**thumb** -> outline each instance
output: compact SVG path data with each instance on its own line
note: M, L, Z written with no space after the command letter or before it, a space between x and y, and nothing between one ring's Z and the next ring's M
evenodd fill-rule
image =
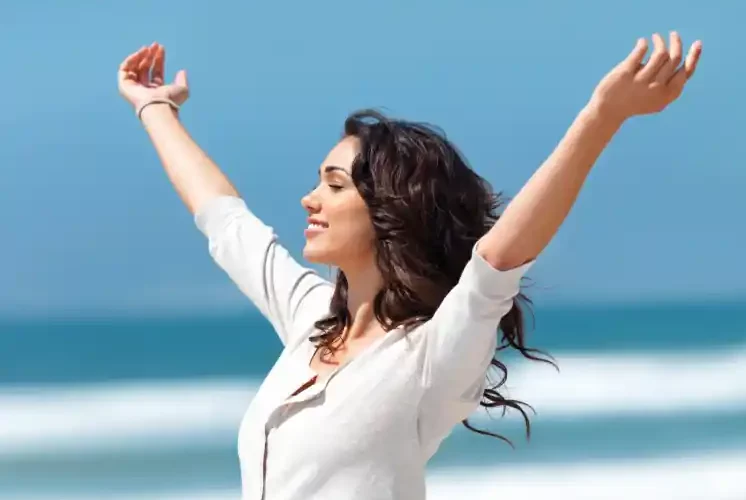
M178 71L175 77L174 82L176 85L181 86L188 88L188 84L186 70L182 70L184 69Z

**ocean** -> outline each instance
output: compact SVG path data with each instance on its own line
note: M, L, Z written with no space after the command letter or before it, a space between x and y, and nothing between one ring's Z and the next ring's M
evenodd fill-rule
M516 448L457 427L428 466L428 498L529 498L746 499L746 324L746 301L640 304L591 304L535 307L535 325L529 335L529 343L555 356L560 369L507 356L509 395L534 405L531 440L526 440L520 420L512 413L502 417L477 411L472 420L478 426L510 437ZM260 381L281 351L281 345L268 323L249 306L244 312L232 314L62 317L0 319L0 499L237 499L240 489L236 442L239 421Z

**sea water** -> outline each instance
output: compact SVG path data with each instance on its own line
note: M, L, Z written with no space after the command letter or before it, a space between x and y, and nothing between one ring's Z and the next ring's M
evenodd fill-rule
M428 498L596 498L746 498L746 306L746 302L599 304L536 307L535 326L529 330L529 344L553 354L560 369L508 355L509 376L505 391L535 407L529 442L517 414L475 412L473 425L510 437L516 448L457 426L428 466ZM280 342L265 319L248 307L244 313L212 315L44 317L0 320L0 499L145 498L218 499L239 498L240 484L236 446L238 424L258 385L281 351Z

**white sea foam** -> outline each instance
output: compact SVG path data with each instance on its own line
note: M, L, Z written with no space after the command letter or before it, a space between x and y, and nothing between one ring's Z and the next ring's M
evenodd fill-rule
M668 499L685 500L733 500L746 498L746 484L743 480L743 474L746 469L746 453L721 456L673 458L648 461L613 462L601 464L550 465L542 466L532 465L473 471L466 474L462 471L449 473L442 471L428 479L428 500L514 498L528 499L625 500L632 498L638 500Z
M621 355L564 355L558 358L560 374L546 364L523 363L511 370L506 385L510 396L531 403L541 416L566 416L571 417L609 415L657 414L686 411L729 409L746 409L746 348L742 347L729 351L706 351L682 354Z
M161 446L170 440L177 441L187 438L192 442L224 433L236 433L243 412L253 396L255 389L248 381L221 380L217 381L155 382L124 384L110 384L62 389L39 388L0 393L0 455L48 452L94 451L98 449Z
M545 465L512 466L472 470L460 469L438 471L428 474L428 500L520 498L527 500L554 498L580 500L626 500L633 498L640 500L674 499L679 500L740 500L746 497L746 484L743 480L743 473L746 468L746 453L725 455L688 457L628 462L607 462L603 464ZM51 496L22 496L17 500L96 500L234 500L240 496L240 492L233 490L207 491L173 491L169 492L108 495L97 492L86 495L67 496L58 492Z
M39 387L0 391L0 454L85 451L112 448L163 446L169 441L213 439L217 436L234 439L242 415L257 388L253 382L242 380L203 380L205 381L149 382L64 388ZM746 350L740 349L729 353L706 353L694 355L640 356L563 356L559 358L561 373L538 363L522 364L513 369L509 379L510 395L531 403L537 409L540 418L577 418L607 415L650 415L689 411L746 410Z

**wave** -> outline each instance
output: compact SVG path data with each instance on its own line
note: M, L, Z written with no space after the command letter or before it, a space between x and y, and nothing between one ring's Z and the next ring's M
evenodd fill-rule
M502 467L498 469L476 471L465 474L463 470L456 470L451 473L441 472L428 478L428 500L441 500L459 498L520 498L525 499L570 498L577 500L626 500L630 498L641 500L668 498L680 500L732 500L746 498L746 484L743 480L743 472L746 468L746 454L740 453L726 455L720 454L709 456L694 456L653 460L584 464L540 466Z
M212 438L222 433L236 434L241 417L257 388L251 381L239 380L202 381L121 383L99 384L82 387L58 388L34 387L0 392L0 455L46 452L91 452L113 448L121 449L157 446L188 437L191 442Z
M26 387L0 390L0 455L83 452L102 450L163 446L170 441L197 443L201 440L235 439L241 417L257 388L257 381L238 379L216 379L162 382L114 383L67 387ZM564 355L558 358L561 372L537 363L520 363L511 372L508 383L510 395L533 404L541 418L583 418L603 416L642 416L746 409L746 348L728 352L710 352L695 356L691 354L644 356ZM487 417L479 411L474 420Z
M558 357L559 373L547 366L522 363L512 370L506 385L511 396L531 403L542 415L555 417L562 416L589 416L608 415L663 414L671 412L746 408L746 347L697 352L639 355L607 355L569 354Z
M695 456L640 461L614 462L599 465L586 463L573 465L529 466L511 466L471 471L460 469L447 470L428 474L428 500L443 500L455 498L521 498L525 499L570 498L577 500L603 499L608 500L675 498L679 500L731 500L746 498L746 484L743 480L743 472L746 468L746 454ZM109 500L234 500L240 496L240 492L232 489L214 489L203 491L160 491L156 493L138 492L103 495L99 492L66 496L56 491L53 496L39 495L16 496L20 500L89 500L105 498Z

